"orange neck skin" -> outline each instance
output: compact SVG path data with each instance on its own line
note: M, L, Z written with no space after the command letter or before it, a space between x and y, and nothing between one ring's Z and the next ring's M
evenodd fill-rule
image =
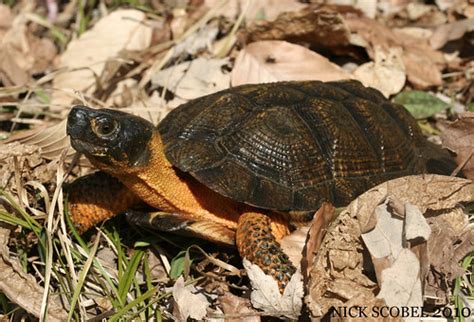
M114 162L112 167L94 162L99 168L117 178L139 197L149 205L159 210L166 212L184 214L190 214L196 219L212 220L232 229L237 227L238 217L247 206L237 203L214 192L200 183L189 175L180 172L167 160L159 133L156 130L148 144L150 155L147 165L131 167L126 163Z

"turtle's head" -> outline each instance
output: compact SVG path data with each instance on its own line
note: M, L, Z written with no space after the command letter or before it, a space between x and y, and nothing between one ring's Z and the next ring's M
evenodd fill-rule
M148 144L154 132L154 126L149 122L139 117L126 113L115 110L107 109L94 109L84 106L76 106L71 109L68 117L67 126L67 133L70 137L73 148L79 152L84 154L95 165L103 170L114 170L116 166L125 167L133 167L146 165L149 159L150 153Z

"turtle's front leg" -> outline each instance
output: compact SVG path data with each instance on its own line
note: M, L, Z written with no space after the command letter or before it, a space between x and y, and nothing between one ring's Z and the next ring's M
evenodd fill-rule
M138 197L115 178L103 172L99 171L79 178L65 188L68 195L69 210L72 222L80 232L84 232L96 224L114 216L130 208L131 206L142 203Z
M261 213L253 212L249 212L243 214L239 219L236 237L236 244L241 257L247 259L254 264L258 265L265 273L274 277L278 284L282 292L290 280L296 269L288 257L280 247L279 240L290 232L284 222L273 221L267 216Z

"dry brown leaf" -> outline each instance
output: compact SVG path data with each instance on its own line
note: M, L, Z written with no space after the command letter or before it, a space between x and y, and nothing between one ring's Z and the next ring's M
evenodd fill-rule
M233 86L252 83L260 83L295 80L314 80L329 81L345 79L350 79L351 75L336 65L332 63L326 58L304 47L283 41L261 41L252 43L247 46L239 53L232 71L231 82Z
M295 319L300 315L304 293L301 271L299 269L295 272L286 286L283 294L281 294L276 280L271 276L265 274L261 268L244 258L243 261L243 265L246 270L252 286L251 299L252 304L255 308L263 310L267 314L275 316L284 316L291 319Z
M306 236L307 236L302 254L301 269L305 280L307 280L309 274L310 266L314 259L314 254L317 254L319 247L320 247L328 227L330 223L334 220L336 216L336 212L334 206L324 201L318 210L313 217L313 219L310 225L310 229Z
M248 28L239 35L240 41L245 44L258 41L267 40L283 40L292 43L309 44L329 48L349 45L349 32L343 21L342 16L337 12L321 9L323 10L304 10L296 12L289 12L281 14L275 21L263 21L253 25Z
M405 33L400 34L396 30L392 30L378 22L368 18L362 17L346 16L344 20L353 34L351 37L351 42L356 45L365 47L370 57L375 58L375 48L377 47L388 53L390 48L397 47L402 48L402 55L406 73L408 80L415 86L421 88L436 85L441 85L442 81L441 76L441 71L446 62L442 53L435 50L425 41L418 38L409 36Z
M175 303L175 312L177 311L179 315L177 317L179 321L185 321L189 318L197 320L203 320L207 314L207 310L210 305L209 301L206 298L202 293L199 293L195 286L192 284L186 286L184 280L184 279L181 275L176 281L172 289L172 292Z
M216 92L228 88L230 84L230 74L224 71L224 67L229 64L229 59L210 59L201 57L194 60L183 63L160 71L152 76L152 84L163 87L172 92L179 98L185 100L189 100Z
M38 318L41 312L41 306L44 290L37 282L33 275L28 274L23 271L21 264L18 259L10 257L8 246L8 242L10 230L0 227L0 272L2 277L0 280L0 291L7 296L9 300L18 305ZM49 321L67 321L68 311L62 305L61 299L59 295L50 294L48 300L47 317Z
M226 317L225 322L257 322L261 321L260 316L251 306L250 300L245 298L239 297L227 291L224 295L220 296L218 300Z
M366 63L358 67L353 73L354 77L360 81L366 86L369 86L377 89L383 93L385 97L398 93L403 89L406 80L405 67L403 61L401 48L397 47L388 48L388 53L379 47L375 47L374 60L375 61Z
M11 28L0 38L0 79L4 85L8 86L15 85L24 85L30 80L30 76L35 73L44 72L51 64L57 53L56 48L51 40L47 38L37 38L28 28L27 23L28 21L24 15L19 15L14 20Z
M442 47L449 41L461 38L465 33L469 32L474 30L474 18L466 19L460 20L439 26L435 29L433 34L430 39L430 44L434 49L438 49Z
M457 154L456 160L459 165L464 165L462 171L467 178L474 179L474 112L466 112L466 113L459 115L459 119L451 124L443 131L442 136L443 145Z
M53 87L60 90L53 92L52 99L51 98L52 106L60 106L56 109L63 110L62 106L71 104L76 97L73 91L82 91L93 92L95 88L95 75L99 76L104 69L107 60L115 58L123 50L139 50L147 48L151 44L152 28L145 24L146 16L142 11L127 9L128 10L121 9L113 12L99 20L94 27L84 33L77 39L71 41L61 57L59 67L64 69L64 72L59 74L54 78Z
M245 13L245 18L247 22L258 20L274 20L280 14L284 12L297 11L306 7L307 6L296 0L227 0L219 11L220 14L232 20L234 20L241 14L243 10L247 9ZM205 0L204 5L209 8L215 8L221 4L222 4L222 0Z
M445 244L442 262L456 263L452 258L456 255L455 248L459 241L459 235L452 234L440 241L435 230L430 235L427 243L420 242L420 238L416 238L413 244L406 244L405 239L395 236L397 241L392 242L392 238L386 238L387 234L393 234L388 227L394 227L393 222L397 217L404 218L407 212L412 212L411 206L405 207L408 203L414 205L426 216L440 220L448 220L454 211L459 211L459 202L474 202L474 183L465 179L435 175L419 175L405 177L386 182L366 192L351 203L330 226L319 251L315 256L308 285L309 295L305 300L314 316L323 316L333 306L346 306L352 298L371 300L383 282L385 269L392 267L402 253L409 251L418 258L419 265L411 269L418 269L421 285L436 287L436 282L450 282L453 268L442 265L432 258L433 254L431 243L435 245ZM362 234L372 232L380 224L380 214L378 220L374 214L381 204L388 211L396 213L396 217L390 212L383 239L378 240L386 240L391 251L380 254L381 258L371 257L374 268L364 255L364 245L359 241ZM416 225L412 227L398 228L399 233L415 230L420 237L426 236L426 229L417 229L419 222L408 219ZM418 291L412 270L406 289ZM396 298L387 295L386 289L395 289L387 284L382 295L389 303L398 303ZM473 227L463 225L461 236L472 236ZM465 241L459 252L464 253L474 247L473 243ZM367 275L371 271L376 274L379 286L375 285ZM422 294L435 294L425 287ZM399 251L393 252L394 245L400 245ZM384 202L389 202L390 208L386 208ZM434 229L429 220L430 229ZM399 256L394 258L396 252ZM408 301L410 297L404 297ZM397 278L401 280L400 274Z

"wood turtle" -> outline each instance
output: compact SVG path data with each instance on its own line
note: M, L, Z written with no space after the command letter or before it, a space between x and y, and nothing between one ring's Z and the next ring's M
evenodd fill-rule
M244 85L192 100L170 112L157 128L144 119L112 109L94 109L83 106L73 107L68 118L67 130L74 148L85 155L98 168L103 171L75 180L70 189L70 210L73 222L83 231L100 221L119 213L142 201L159 211L146 216L131 216L132 220L145 222L162 231L174 231L193 235L222 244L236 245L240 254L276 278L282 290L295 270L277 242L290 231L290 223L305 220L308 213L316 211L323 200L338 206L345 205L370 188L389 179L427 172L447 173L455 167L448 153L424 138L415 120L402 106L391 103L379 92L356 81L323 82L307 81Z

